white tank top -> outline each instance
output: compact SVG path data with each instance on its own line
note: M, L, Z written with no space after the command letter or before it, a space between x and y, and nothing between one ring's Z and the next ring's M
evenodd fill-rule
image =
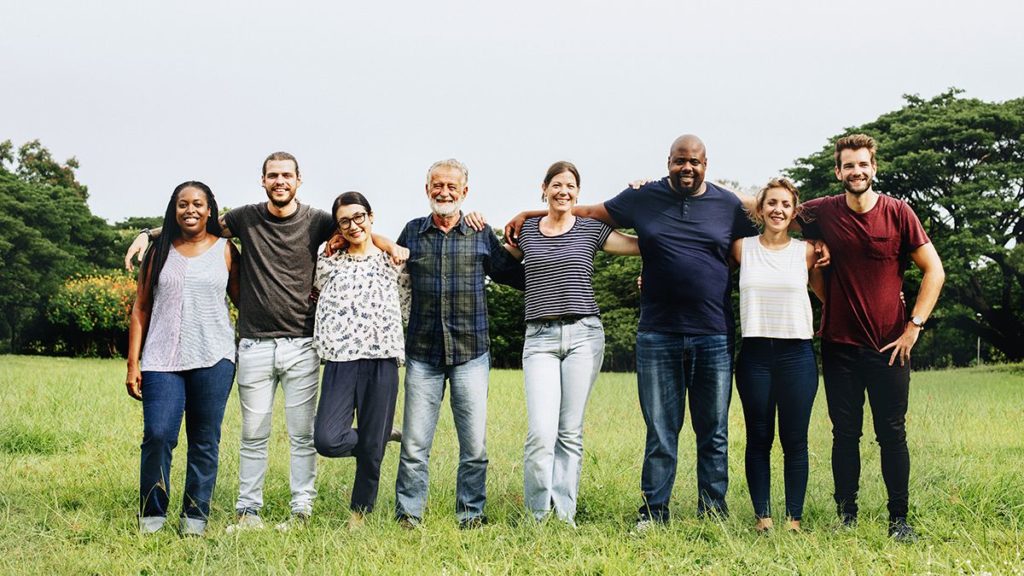
M808 278L806 259L806 243L793 238L785 249L779 250L769 250L761 244L758 237L743 238L740 269L740 307L742 336L787 339L811 339L813 335L812 312L807 288Z
M191 258L183 256L172 246L159 276L146 337L141 355L141 370L174 372L211 367L222 359L235 360L234 328L231 323L226 294L226 288L229 276L224 256L226 239L220 239L202 254Z

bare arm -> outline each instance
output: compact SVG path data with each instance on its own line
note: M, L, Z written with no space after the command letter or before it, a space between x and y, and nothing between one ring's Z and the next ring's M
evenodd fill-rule
M141 400L141 383L140 356L150 318L152 305L152 295L147 283L143 281L143 270L140 270L139 277L137 281L137 292L135 301L133 305L129 320L129 329L126 386L128 394L137 400Z
M409 257L410 252L408 248L402 246L383 236L373 232L372 237L373 242L376 247L389 254L393 263L398 264L404 263Z
M640 255L638 240L636 236L624 234L613 230L602 246L602 250L607 253L615 255L638 256Z
M825 303L825 281L823 268L817 265L818 257L815 246L810 242L806 242L806 262L808 270L808 281L811 289L820 302Z
M945 275L942 262L931 242L916 248L910 255L916 266L922 271L923 275L917 299L911 315L926 320L933 310L945 280ZM896 340L881 348L881 352L892 349L889 365L893 365L898 356L901 367L910 357L910 353L919 336L921 328L908 321L905 327L903 334Z
M506 241L502 246L506 251L510 253L513 257L522 262L524 255L522 251L518 246L514 246Z
M154 240L160 236L162 232L162 227L158 227L149 229L149 235L141 231L129 247L126 253L124 260L125 269L129 271L135 270L131 259L135 258L141 264L146 250L147 250L151 239ZM218 221L221 228L221 237L226 238L231 238L235 236L227 226L224 215L220 215Z
M732 242L730 249L730 257L731 263L738 267L741 265L742 249L742 245L743 239L739 238Z
M227 289L227 293L232 303L237 307L239 306L240 290L240 270L239 259L240 255L237 249L230 240L226 244L225 258L229 273Z

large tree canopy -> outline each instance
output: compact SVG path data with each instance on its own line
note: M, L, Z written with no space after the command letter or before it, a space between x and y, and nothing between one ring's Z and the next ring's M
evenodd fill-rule
M948 279L934 317L989 342L1011 360L1024 360L1024 198L1024 98L995 103L960 97L960 90L952 89L931 99L905 95L906 105L865 125L851 128L842 134L861 132L874 137L878 145L876 190L907 201L917 213L943 261ZM834 174L833 145L839 134L818 152L799 161L788 173L801 186L806 199L843 191ZM915 297L919 276L912 272L907 287L908 297Z

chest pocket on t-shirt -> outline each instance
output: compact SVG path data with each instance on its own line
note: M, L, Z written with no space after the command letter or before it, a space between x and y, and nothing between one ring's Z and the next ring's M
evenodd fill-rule
M867 255L871 258L877 260L890 260L898 257L899 243L899 237L895 235L889 236L869 236L867 244Z

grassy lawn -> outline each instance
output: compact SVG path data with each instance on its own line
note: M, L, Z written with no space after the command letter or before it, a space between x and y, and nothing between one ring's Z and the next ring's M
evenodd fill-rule
M729 518L721 522L697 520L693 436L688 423L684 426L671 525L634 538L629 533L638 503L644 432L633 374L602 374L588 408L578 528L529 522L522 508L522 450L526 421L520 371L493 371L489 397L488 443L490 458L487 513L492 523L480 530L459 532L453 515L457 444L446 402L432 453L430 503L423 528L407 533L392 521L398 450L391 444L385 458L378 507L362 531L351 533L345 528L354 461L320 459L315 517L306 531L226 534L237 490L239 406L233 390L224 422L219 480L207 539L182 539L171 528L151 537L138 536L136 522L139 446L142 426L141 405L125 395L123 362L0 356L0 574L365 573L586 573L839 574L983 573L1024 575L1024 366L1008 366L915 373L907 429L912 457L911 517L922 537L915 545L899 545L886 538L885 494L869 422L864 430L860 525L852 531L838 530L831 499L830 436L823 389L819 393L811 423L810 474L803 533L756 536L743 469L744 426L738 397L731 408ZM264 516L270 524L288 517L288 449L279 396L266 483ZM172 514L178 515L185 459L184 431L172 474ZM773 465L773 508L782 510L781 454L776 441Z

